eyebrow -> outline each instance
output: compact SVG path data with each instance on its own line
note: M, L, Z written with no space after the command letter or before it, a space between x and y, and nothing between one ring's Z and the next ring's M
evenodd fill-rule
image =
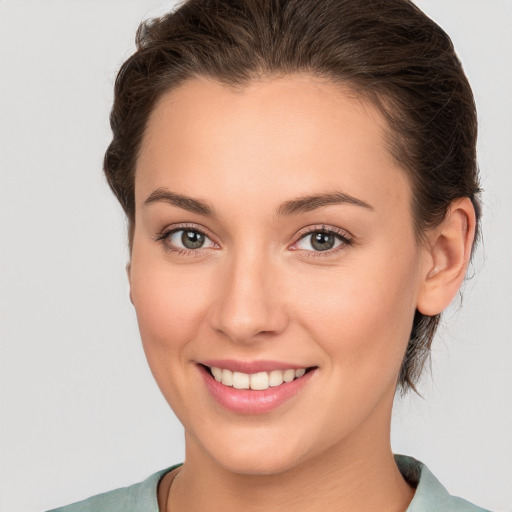
M357 198L341 192L330 192L332 193L319 194L304 196L284 202L278 207L277 212L278 216L285 216L309 212L327 206L341 204L346 204L353 205L373 210L371 205ZM157 202L165 202L193 213L208 216L215 216L215 210L206 202L183 195L172 192L166 188L158 188L152 192L144 202L145 205Z
M144 205L150 204L156 202L165 202L193 213L209 216L214 216L214 209L209 205L206 202L186 196L172 192L165 188L158 188L152 192L144 202Z
M277 211L278 215L283 216L308 212L327 206L341 204L348 204L358 206L371 210L375 209L371 205L357 198L341 192L332 192L330 193L313 195L300 197L292 200L287 201L280 206Z

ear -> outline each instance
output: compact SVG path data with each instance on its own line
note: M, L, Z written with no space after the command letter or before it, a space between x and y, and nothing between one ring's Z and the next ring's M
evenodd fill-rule
M126 271L130 288L129 295L130 301L133 305L133 300L131 286L131 261L127 263L126 267Z
M422 270L423 276L419 292L417 308L420 313L429 316L437 315L447 308L457 293L464 279L469 262L475 234L476 222L475 210L469 198L461 198L452 202L441 224L427 234L424 265Z

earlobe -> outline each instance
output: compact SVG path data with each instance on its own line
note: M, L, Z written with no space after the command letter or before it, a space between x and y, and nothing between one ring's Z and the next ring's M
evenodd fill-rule
M475 234L476 222L475 210L469 198L462 198L452 202L441 224L428 234L425 263L422 271L424 276L419 293L417 308L420 313L429 316L437 315L447 308L457 293L464 279L469 262Z

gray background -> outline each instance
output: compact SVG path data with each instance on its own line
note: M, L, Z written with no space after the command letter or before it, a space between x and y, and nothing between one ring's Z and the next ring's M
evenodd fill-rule
M129 301L124 268L127 258L124 219L100 172L103 153L109 141L108 115L116 69L133 49L134 34L139 20L167 9L173 2L135 0L5 0L0 2L0 134L1 324L1 511L38 511L141 480L157 470L182 460L184 451L181 428L153 382L140 345L134 312ZM392 434L393 450L421 458L450 491L496 511L512 511L512 298L512 147L512 66L512 2L505 0L422 0L417 3L451 35L474 89L480 116L479 158L484 189L484 239L470 272L474 276L465 286L462 309L458 299L448 312L433 349L433 377L425 377L421 386L424 399L413 396L397 402Z

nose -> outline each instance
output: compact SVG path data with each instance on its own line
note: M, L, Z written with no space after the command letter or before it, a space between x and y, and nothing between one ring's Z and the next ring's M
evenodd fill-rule
M279 291L280 284L277 278L277 272L267 260L256 254L250 255L245 254L234 258L221 269L218 275L218 281L217 294L211 309L210 320L211 327L217 332L221 333L235 343L251 344L259 340L268 339L283 332L286 327L288 321L284 306L281 301L282 295Z

